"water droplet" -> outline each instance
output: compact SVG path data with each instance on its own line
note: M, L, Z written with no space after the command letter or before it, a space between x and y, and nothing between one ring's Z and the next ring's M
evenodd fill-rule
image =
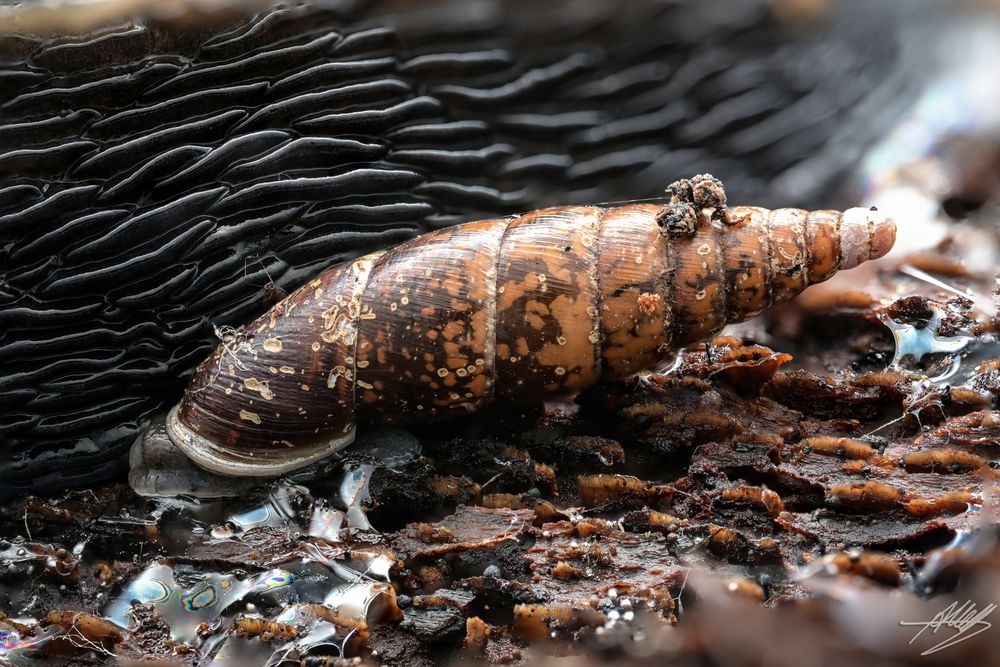
M942 315L941 311L935 308L931 319L926 322L903 323L887 318L885 323L892 333L895 341L895 353L890 367L901 370L926 372L931 382L941 382L953 376L961 366L960 352L965 349L974 338L970 335L964 334L948 337L938 335Z

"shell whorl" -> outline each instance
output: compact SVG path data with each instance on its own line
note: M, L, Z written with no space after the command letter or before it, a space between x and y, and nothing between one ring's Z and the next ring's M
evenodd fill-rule
M882 255L892 246L895 230L890 219L874 211L853 208L845 212L736 207L724 222L703 216L695 229L680 233L661 228L662 205L638 204L614 208L562 207L446 228L326 271L259 319L232 335L199 367L183 400L168 418L169 437L201 467L228 475L270 475L301 467L351 443L356 421L403 422L472 412L495 400L522 401L578 392L597 381L623 377L654 365L670 350L711 335L729 323L744 320L841 270Z

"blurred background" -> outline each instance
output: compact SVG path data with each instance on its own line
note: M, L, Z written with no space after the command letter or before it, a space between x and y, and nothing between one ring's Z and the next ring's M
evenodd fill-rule
M175 402L193 367L215 346L218 327L242 324L324 267L435 227L552 204L615 202L659 196L669 181L706 170L724 180L732 203L829 208L876 204L896 215L902 253L943 239L951 222L995 227L1000 107L998 8L994 2L818 0L633 0L625 4L593 0L438 0L423 2L367 0L297 4L107 1L71 3L3 3L0 13L0 492L49 491L122 477L125 451L152 416Z

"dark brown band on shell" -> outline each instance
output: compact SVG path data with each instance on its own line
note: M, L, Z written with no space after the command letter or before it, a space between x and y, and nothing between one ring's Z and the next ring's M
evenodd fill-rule
M770 292L767 269L769 261L769 245L764 225L766 210L750 207L732 208L733 216L740 215L740 221L737 228L740 233L724 234L723 262L726 272L725 281L730 287L728 296L729 300L728 309L735 322L757 315L770 304Z
M719 254L716 248L716 236L712 226L722 223L708 222L701 227L696 235L672 237L670 252L676 271L671 299L673 305L672 342L677 346L702 339L720 329L725 323L721 318L728 287L720 278L723 273L718 263Z

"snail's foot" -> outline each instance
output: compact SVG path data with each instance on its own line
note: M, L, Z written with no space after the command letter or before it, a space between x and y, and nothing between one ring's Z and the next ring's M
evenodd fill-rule
M242 495L264 481L260 479L221 476L204 470L194 465L188 458L168 437L164 414L154 418L146 430L132 445L129 456L129 484L136 493L143 496L191 496L199 498L218 498Z

